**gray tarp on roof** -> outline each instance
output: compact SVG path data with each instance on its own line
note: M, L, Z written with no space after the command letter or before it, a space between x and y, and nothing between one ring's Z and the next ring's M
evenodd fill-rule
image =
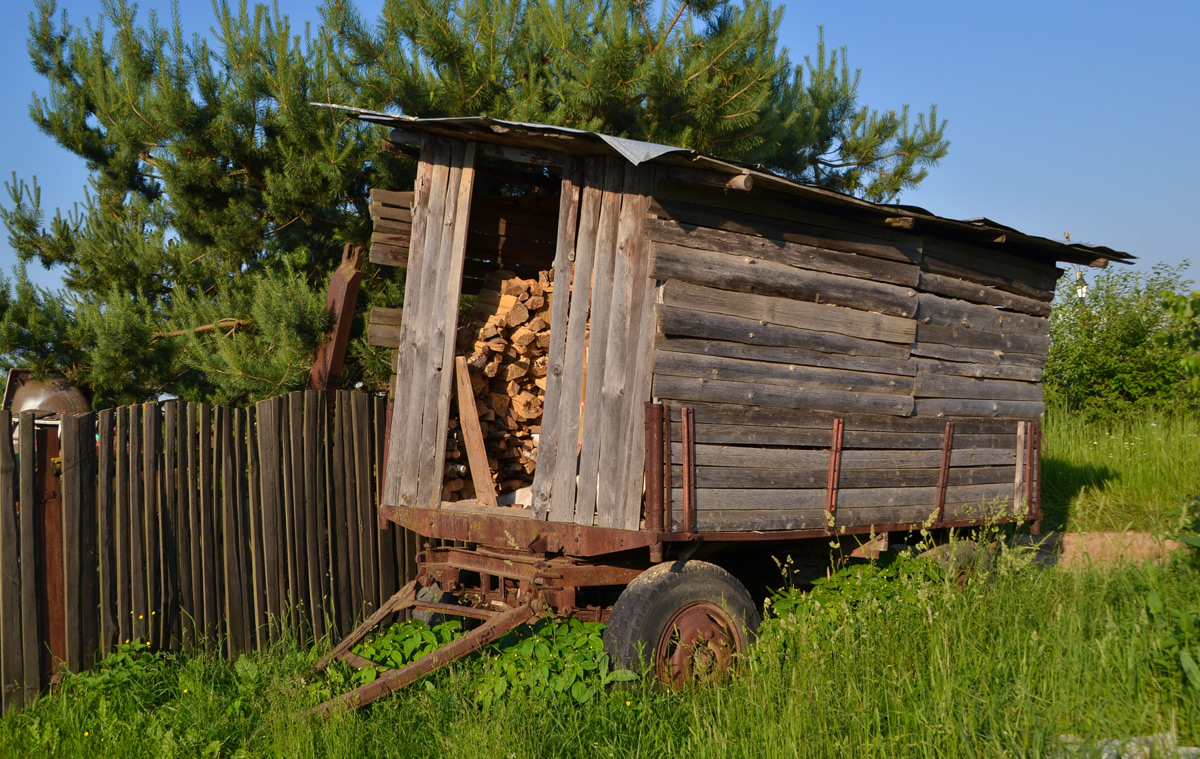
M521 145L535 144L545 151L578 155L619 155L634 164L657 162L709 170L717 173L750 175L758 186L767 187L828 208L830 212L875 225L936 234L1004 253L1011 253L1047 261L1104 266L1110 261L1130 263L1135 257L1104 246L1065 242L1027 234L985 218L956 220L938 216L918 207L896 204L877 204L820 187L805 184L774 174L760 166L749 166L702 154L694 150L617 137L565 127L480 117L420 118L325 103L312 105L347 111L360 120L411 132L430 132L500 143L519 138Z

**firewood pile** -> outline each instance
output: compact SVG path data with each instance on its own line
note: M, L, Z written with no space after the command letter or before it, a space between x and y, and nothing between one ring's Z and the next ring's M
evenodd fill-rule
M553 271L541 271L536 279L525 279L502 269L489 274L472 310L460 320L456 341L457 355L465 356L491 476L498 494L510 493L531 485L536 462L547 370ZM463 434L456 417L451 423L451 438L448 450L449 463L441 499L451 501L476 498L475 488L468 473Z

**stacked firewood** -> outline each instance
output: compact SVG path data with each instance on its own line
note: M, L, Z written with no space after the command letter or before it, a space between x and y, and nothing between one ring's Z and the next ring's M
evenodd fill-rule
M457 335L457 354L466 357L473 394L487 454L489 471L498 494L509 493L530 486L535 468L547 372L553 271L541 271L536 279L525 279L502 269L489 274L472 310L461 319ZM475 489L467 472L462 431L454 424L448 451L451 461L443 488L443 500L462 500L476 497Z

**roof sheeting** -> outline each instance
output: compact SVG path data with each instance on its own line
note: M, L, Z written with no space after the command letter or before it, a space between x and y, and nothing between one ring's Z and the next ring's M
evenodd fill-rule
M840 214L874 225L935 234L1004 252L1044 260L1102 267L1111 261L1131 263L1135 256L1103 246L1064 242L1027 234L985 218L956 220L938 216L918 207L896 204L877 204L820 187L801 183L773 173L761 166L750 166L717 158L688 149L639 141L565 127L478 117L417 118L325 103L312 105L345 110L361 121L406 131L431 133L579 156L594 155L618 156L635 165L652 162L709 170L719 174L750 176L760 186L801 198Z

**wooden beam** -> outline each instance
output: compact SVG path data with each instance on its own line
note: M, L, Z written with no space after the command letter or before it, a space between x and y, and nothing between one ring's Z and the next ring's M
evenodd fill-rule
M497 497L492 479L474 397L465 358L457 355L455 362L457 404L459 419L467 454L470 474L477 498L488 506L498 506Z
M361 280L362 248L347 243L344 247L341 262L331 277L327 298L327 308L331 315L331 325L327 341L318 347L313 365L310 372L310 388L317 390L330 390L338 386L343 365Z

